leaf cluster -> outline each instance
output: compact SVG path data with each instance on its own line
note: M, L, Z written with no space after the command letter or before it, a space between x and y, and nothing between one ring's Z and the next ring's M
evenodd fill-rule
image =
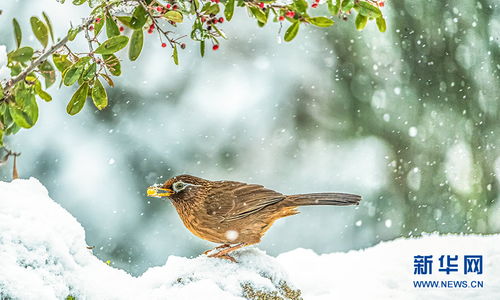
M23 33L18 21L12 19L16 48L9 52L7 66L10 70L11 80L0 84L0 146L3 145L3 136L17 133L22 128L31 128L37 122L38 116L37 98L49 102L53 98L47 90L60 78L60 86L77 86L75 91L67 104L67 113L73 115L80 113L89 98L99 111L108 106L108 98L104 84L114 87L113 77L121 76L121 64L119 52L128 46L128 59L134 61L139 58L143 48L145 37L149 34L157 33L163 47L170 46L174 63L179 65L179 50L187 47L182 40L183 36L178 37L175 30L178 24L188 19L192 22L190 37L193 41L199 43L201 57L205 55L206 44L211 43L212 49L217 50L221 39L227 38L222 29L222 23L232 20L236 7L245 8L248 12L249 16L257 21L258 26L263 27L270 21L290 24L284 34L284 40L290 42L296 37L302 24L309 24L320 27L328 27L334 24L334 17L345 19L353 10L357 12L355 23L357 29L362 30L369 20L375 20L380 32L386 31L386 23L376 2L369 0L326 0L327 16L311 16L312 6L305 0L294 0L289 5L273 0L256 1L252 0L170 0L166 1L152 0L130 0L125 2L135 4L131 14L127 15L120 14L117 8L124 3L120 0L72 0L73 5L88 5L93 9L89 17L82 25L70 28L63 40L55 41L51 21L44 11L41 18L34 16L30 18L31 29L42 48L37 50L31 47L22 45ZM70 43L83 33L89 45L88 53L76 53L70 49Z

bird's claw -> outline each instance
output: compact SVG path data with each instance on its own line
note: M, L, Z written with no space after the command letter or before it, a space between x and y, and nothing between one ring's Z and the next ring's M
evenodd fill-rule
M226 254L220 255L218 254L220 253L215 253L217 254L208 255L208 257L215 258L219 258L228 260L234 263L237 263L236 259L233 257Z
M207 251L203 252L203 255L207 255L211 252L217 250L226 248L230 247L230 244L224 244L219 246L218 246L212 249L206 250Z

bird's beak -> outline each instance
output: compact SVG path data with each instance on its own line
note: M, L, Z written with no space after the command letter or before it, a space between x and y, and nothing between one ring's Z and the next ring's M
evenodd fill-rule
M147 189L147 196L152 197L156 197L160 198L163 197L167 197L173 194L173 191L170 189L163 188L155 186L152 186Z

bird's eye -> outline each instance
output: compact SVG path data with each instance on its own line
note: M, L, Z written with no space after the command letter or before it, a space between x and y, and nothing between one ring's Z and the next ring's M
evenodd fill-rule
M173 184L173 190L176 192L182 191L186 186L186 184L180 181Z

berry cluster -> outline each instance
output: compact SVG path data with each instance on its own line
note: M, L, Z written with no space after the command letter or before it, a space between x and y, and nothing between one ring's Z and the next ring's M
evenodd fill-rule
M154 8L158 13L163 14L170 10L176 10L180 7L176 4L174 4L172 5L171 3L167 3L165 6L159 5Z
M154 23L150 25L147 32L149 33L147 34L152 34L154 30L155 26Z
M223 23L225 19L222 17L217 17L213 14L208 17L208 18L205 16L201 16L200 21L207 24L207 30L211 30L211 29L210 25L212 24Z

